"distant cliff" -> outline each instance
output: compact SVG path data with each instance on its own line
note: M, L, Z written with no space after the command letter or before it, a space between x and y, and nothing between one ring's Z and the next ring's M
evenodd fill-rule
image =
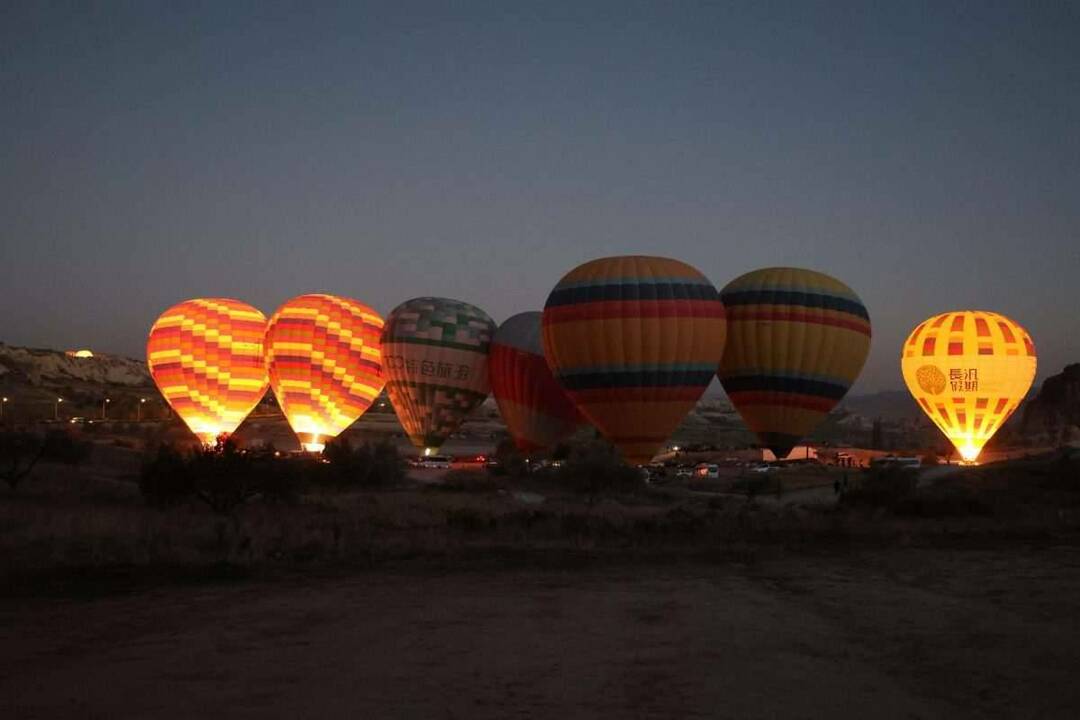
M61 351L10 346L0 343L0 382L5 386L56 387L72 384L94 384L132 387L149 386L151 381L144 361L115 355L96 354L92 357L74 357Z
M1036 396L1027 403L1024 409L1022 424L1022 432L1029 437L1038 437L1049 443L1077 441L1080 437L1080 364L1073 364L1066 367L1063 372L1045 380Z

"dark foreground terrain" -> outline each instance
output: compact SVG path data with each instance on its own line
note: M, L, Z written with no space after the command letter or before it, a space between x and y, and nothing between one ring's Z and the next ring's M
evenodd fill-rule
M1080 549L1073 547L991 549L922 549L790 554L744 562L588 563L575 569L379 570L336 576L295 574L269 581L160 587L87 598L10 598L0 601L0 718L382 717L449 718L565 717L857 717L861 718L1076 717L1080 706L1080 625L1074 620L1080 591Z

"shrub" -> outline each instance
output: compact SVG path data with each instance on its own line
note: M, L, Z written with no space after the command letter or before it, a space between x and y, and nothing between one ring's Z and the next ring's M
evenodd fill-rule
M51 430L44 435L42 451L42 459L58 462L70 465L79 465L88 458L92 449L92 444L88 441L79 440L67 431L61 430Z
M32 432L11 430L0 433L0 477L14 491L23 479L28 477L38 462L42 460L64 463L70 465L80 465L89 455L93 446L90 442L78 439L65 430L50 430L43 437Z
M738 478L732 483L732 490L745 493L750 498L772 491L775 492L781 482L780 478L773 478L766 476L749 474Z
M896 508L902 502L907 500L914 494L918 479L918 471L909 468L884 466L879 468L872 468L863 473L858 484L841 496L841 502L850 505L865 505L879 507Z
M935 518L955 516L984 515L991 513L991 507L986 501L979 497L973 489L967 486L951 483L930 488L922 489L897 501L891 510L900 515Z
M267 477L263 474L272 469L258 462L259 457L242 452L233 440L220 437L214 449L199 449L191 456L189 472L196 497L204 501L216 512L223 514L228 513L261 491L261 482Z
M29 476L37 462L41 459L44 451L44 444L39 437L31 433L23 431L5 431L0 434L0 476L11 490L15 490L21 481Z
M140 475L139 488L150 505L164 507L196 498L206 503L217 513L226 514L258 494L272 501L293 499L297 495L302 475L285 463L277 463L272 455L264 452L244 452L230 439L220 439L213 449L199 449L186 454L169 445L162 445L155 456L145 464Z
M594 441L587 444L575 447L561 466L554 474L555 481L563 487L588 496L590 504L602 493L632 492L645 486L640 470L623 464L617 451L609 444L603 441Z
M367 444L354 449L345 440L329 444L324 458L305 455L279 457L271 444L243 451L230 439L221 438L213 449L199 449L186 454L169 445L161 445L155 456L145 463L140 476L140 490L151 505L163 507L197 497L219 513L227 513L256 496L270 503L293 503L306 490L316 487L340 489L355 486L379 486L391 484L402 479L405 470L395 447L387 443Z
M156 507L164 507L185 501L194 495L195 489L189 459L182 454L173 446L162 444L154 457L144 464L140 474L139 485L140 491L149 504Z
M369 450L371 461L371 472L368 478L369 484L379 486L393 485L401 482L405 476L405 461L400 455L396 446L392 443L384 441L366 446Z
M525 459L511 438L505 438L497 444L494 454L494 456L498 464L496 474L503 474L513 476L519 476L525 473L526 466Z
M1080 457L1074 457L1070 451L1065 451L1055 460L1049 466L1039 485L1044 489L1065 491L1070 492L1080 491Z
M324 472L315 473L313 479L322 484L340 488L352 486L369 487L382 487L392 485L401 481L405 475L404 461L399 454L395 445L389 442L367 443L354 448L345 437L328 442L322 457L326 460Z

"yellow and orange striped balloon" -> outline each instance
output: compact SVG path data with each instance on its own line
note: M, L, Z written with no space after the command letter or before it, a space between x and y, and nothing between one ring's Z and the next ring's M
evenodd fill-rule
M326 440L335 437L353 423L369 408L385 384L380 337L385 322L373 309L355 300L326 294L310 294L293 298L281 306L270 319L266 334L266 365L271 386L282 410L305 450L316 452L321 451Z
M240 301L226 298L204 298L184 301L166 310L152 325L147 344L147 360L150 373L165 399L198 438L206 445L212 444L219 435L232 433L264 396L268 383L263 354L263 341L267 320L260 310Z
M1025 329L1010 318L993 312L977 311L954 311L933 316L916 327L903 345L901 360L902 373L909 390L927 415L954 445L966 462L975 462L984 446L1016 409L1028 391L1036 374L1037 360L1033 341Z

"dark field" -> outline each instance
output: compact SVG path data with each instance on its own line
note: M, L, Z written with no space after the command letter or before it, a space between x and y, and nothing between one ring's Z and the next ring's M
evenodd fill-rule
M1080 697L1080 630L1073 618L1080 591L1080 553L1074 547L1008 550L847 552L736 563L641 563L577 567L573 570L375 571L333 577L297 574L274 581L164 588L93 599L11 600L0 605L0 697L5 717L403 717L494 718L517 717L876 717L880 718L1075 717Z
M534 479L495 479L479 473L408 479L393 487L311 492L291 503L250 502L223 515L194 500L161 510L147 506L133 481L140 459L119 449L98 447L80 467L43 463L17 491L0 490L0 717L733 717L1076 717L1080 701L1080 625L1073 619L1080 596L1080 479L1069 456L1020 461L967 472L926 472L925 480L899 494L885 484L858 484L839 504L829 487L795 477L783 496L706 492L677 484L583 494Z

